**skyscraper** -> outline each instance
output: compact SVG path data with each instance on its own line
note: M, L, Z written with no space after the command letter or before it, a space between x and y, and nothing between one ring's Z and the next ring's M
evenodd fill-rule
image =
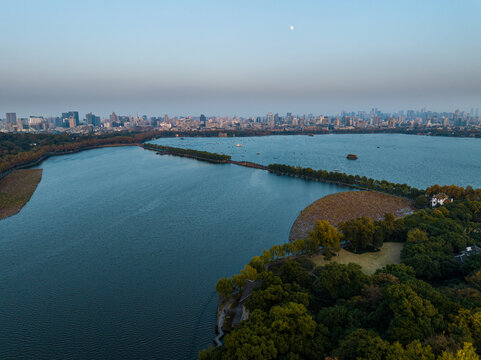
M114 111L110 116L110 123L118 122L118 118L116 114L115 113Z
M267 115L267 125L271 127L274 127L274 117L272 113L273 112L269 112Z
M16 124L17 122L17 120L16 113L6 113L6 124Z
M63 113L62 114L62 119L65 125L66 121L70 126L71 123L69 119L72 117L75 119L75 126L78 126L79 124L79 115L78 111L71 111Z
M68 119L69 123L69 128L73 128L77 126L77 124L76 120L74 116L72 116Z
M201 114L200 117L201 126L204 127L206 127L206 120L207 120L205 115L203 114Z
M87 114L86 115L86 120L87 124L90 124L94 126L99 126L100 124L100 117L96 116L91 112Z

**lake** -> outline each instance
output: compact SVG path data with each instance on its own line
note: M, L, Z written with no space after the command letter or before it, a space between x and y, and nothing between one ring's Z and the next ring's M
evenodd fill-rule
M405 135L401 134L334 134L309 136L304 135L292 136L284 136L221 138L165 138L154 141L159 144L197 149L232 155L233 160L243 160L256 162L265 165L277 163L343 172L349 174L365 176L380 180L386 180L397 183L406 183L411 186L424 188L437 183L441 185L450 184L465 186L481 187L481 139ZM359 159L355 161L345 159L348 153L358 154Z
M161 156L137 147L97 149L48 159L42 164L43 178L30 201L19 214L0 222L0 358L59 359L196 359L199 350L211 344L214 335L216 304L215 284L220 277L234 275L253 257L273 245L287 241L290 226L303 208L318 198L328 194L347 190L342 187L276 176L267 172L230 165L215 165L184 158Z

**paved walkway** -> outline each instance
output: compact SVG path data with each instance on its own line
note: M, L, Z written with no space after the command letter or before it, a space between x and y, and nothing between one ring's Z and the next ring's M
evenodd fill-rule
M217 323L218 334L214 339L214 344L217 346L222 346L222 344L221 340L224 336L225 334L222 328L227 310L230 306L232 304L233 300L229 300L223 307L218 318Z

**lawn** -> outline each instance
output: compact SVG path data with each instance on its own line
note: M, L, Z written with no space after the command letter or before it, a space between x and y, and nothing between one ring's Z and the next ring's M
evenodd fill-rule
M20 170L15 170L10 173L0 180L0 220L8 217L17 214L30 199L42 177L42 169L24 169Z
M362 266L362 270L367 274L373 274L378 269L388 264L397 263L395 264L400 264L400 254L404 244L402 243L387 242L383 244L383 246L379 252L369 252L358 254L353 253L344 249L341 249L338 256L334 256L330 261L326 261L321 253L314 255L309 259L317 266L322 266L332 261L342 264L356 263Z

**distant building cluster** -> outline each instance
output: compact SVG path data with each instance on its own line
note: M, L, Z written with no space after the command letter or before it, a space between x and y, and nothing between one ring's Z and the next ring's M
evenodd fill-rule
M6 117L0 120L0 131L7 132L59 132L82 133L97 133L127 130L134 130L138 131L155 129L169 131L238 130L282 131L297 130L305 131L336 130L412 128L437 129L481 129L481 119L479 115L479 108L473 109L469 112L457 110L453 112L434 112L423 109L419 111L411 110L394 113L384 113L377 109L373 109L369 112L364 111L354 112L341 112L341 114L327 116L323 115L286 113L285 116L270 112L263 116L248 117L210 116L203 115L197 116L146 116L118 115L114 112L106 117L97 116L91 112L85 115L85 119L80 119L78 111L67 111L56 117L46 117L34 115L24 118L17 117L16 113L6 113Z

